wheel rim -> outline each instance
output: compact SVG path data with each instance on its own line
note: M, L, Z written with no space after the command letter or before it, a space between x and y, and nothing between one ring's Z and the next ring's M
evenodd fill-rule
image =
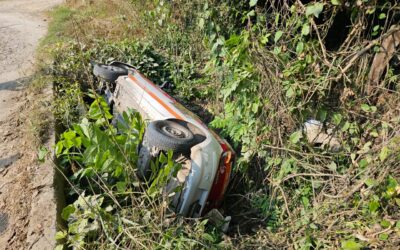
M162 126L162 130L168 135L172 137L177 138L183 139L187 137L186 133L185 132L173 127L168 126L164 126L163 128Z

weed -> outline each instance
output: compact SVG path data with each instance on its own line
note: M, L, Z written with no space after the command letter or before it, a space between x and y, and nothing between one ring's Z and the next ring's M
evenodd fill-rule
M160 170L148 186L137 179L136 174L137 148L144 133L144 123L138 113L129 112L123 114L124 122L118 124L118 129L111 126L107 121L112 118L108 107L103 98L95 98L85 118L60 135L60 139L56 146L56 154L65 170L71 168L72 174L68 181L72 184L69 196L77 197L74 202L65 207L62 212L62 218L67 221L67 229L57 232L57 239L62 243L58 246L60 250L64 246L87 249L96 249L117 248L121 246L129 248L140 246L144 248L183 248L191 249L205 246L219 242L204 232L207 221L196 220L190 223L174 216L173 212L168 209L169 199L164 193L164 188L171 177L175 176L179 167L173 160L172 151L166 155L162 154L155 164Z
M67 34L62 34L68 26L70 26L73 21L75 12L70 8L66 6L59 6L61 7L56 7L51 13L50 17L52 21L50 23L48 28L48 32L45 38L41 42L40 47L42 51L47 45L56 43L64 40L68 38Z
M65 28L65 34L72 34L71 41L60 43L52 48L54 61L50 71L54 78L60 103L56 103L57 116L68 130L81 120L87 109L83 101L86 90L94 87L95 82L90 73L89 61L93 59L103 62L118 60L133 64L156 83L170 82L175 85L174 94L186 101L203 104L215 117L210 125L220 131L231 140L240 154L233 184L228 198L241 197L231 204L225 204L225 209L232 213L237 230L232 230L229 240L224 240L225 247L250 248L260 247L310 249L330 248L359 249L363 247L389 248L398 244L399 152L398 71L393 63L389 64L379 86L369 81L369 68L381 41L389 32L399 14L397 5L392 0L382 5L377 1L299 1L147 1L135 0L128 8L133 14L126 13L117 6L126 6L127 2L113 1L109 5L104 1L74 7L75 24ZM124 246L196 248L220 244L220 233L206 230L204 221L170 220L158 216L161 203L145 203L146 197L128 199L135 205L106 211L109 197L93 196L97 214L124 213L108 224L91 229L84 224L78 234L96 232L100 241L82 240L86 247L109 247ZM339 142L339 147L334 150L328 144L318 145L307 139L303 123L311 119L320 121L324 130ZM327 46L329 38L340 12L349 19L344 38L334 46ZM70 207L72 218L79 218L85 224L89 219L80 211L78 202ZM75 232L70 235L65 231L62 236L72 245ZM259 228L246 227L246 223L255 220L261 223ZM104 10L107 6L115 7L108 16ZM118 233L128 237L118 242ZM116 167L106 177L115 176ZM128 232L121 225L129 227Z
M209 107L216 117L209 125L219 129L232 140L241 153L237 168L239 178L246 178L250 183L241 187L251 187L243 191L244 197L267 185L262 194L252 195L250 207L254 207L261 211L264 219L274 224L273 233L262 232L279 246L282 241L273 234L288 233L291 237L286 239L286 244L300 248L341 247L334 241L343 237L343 247L354 246L359 248L375 241L377 235L365 237L367 243L350 237L352 230L368 230L355 225L351 230L334 221L330 226L325 226L327 219L339 209L347 211L362 225L371 219L358 211L359 206L369 207L381 217L392 216L386 212L380 215L381 204L378 194L370 201L366 201L363 192L366 179L384 180L390 172L398 177L398 162L386 156L391 151L382 140L387 142L395 139L399 128L398 117L390 121L384 118L390 108L372 96L366 96L365 85L368 73L366 65L375 55L370 40L388 31L392 24L386 17L398 15L394 4L361 3L361 8L346 0L347 8L335 1L303 3L299 1L279 3L272 1L263 2L257 1L181 1L170 3L156 1L147 5L144 17L145 27L153 27L143 36L167 57L172 58L183 70L176 74L183 72L200 72L182 81L175 77L178 95L183 93L193 101L209 98ZM336 137L340 139L340 150L336 151L325 146L317 147L308 141L302 129L304 122L310 119L316 119L322 122L326 130L333 131ZM333 26L335 16L342 7L351 13L352 24L346 39L341 42L339 51L327 51L324 40ZM393 71L390 64L383 90L378 91L381 97L386 96L398 100L398 90L389 92ZM388 21L368 26L374 16ZM358 53L363 41L369 46L362 54ZM237 240L246 246L246 241L240 236ZM365 32L360 31L362 26L371 27ZM379 244L386 245L387 241L379 239ZM336 201L341 201L339 206L332 206ZM345 216L340 220L347 221L349 217ZM336 234L335 229L344 233ZM278 215L272 218L276 210Z

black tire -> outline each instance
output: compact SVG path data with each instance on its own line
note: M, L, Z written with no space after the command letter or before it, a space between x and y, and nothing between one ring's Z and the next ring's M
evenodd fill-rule
M146 131L144 135L144 139L148 143L149 147L154 147L160 150L165 151L171 150L175 153L186 155L190 154L190 149L196 142L195 138L193 134L189 129L182 125L176 122L168 120L160 120L158 121L154 121L149 124Z
M119 67L125 69L129 72L131 72L135 70L136 68L133 66L126 63L121 62L117 61L114 61L109 64L112 66L114 66Z
M119 76L126 75L128 74L128 70L124 68L120 67L117 66L94 63L93 74L98 77L101 78L106 81L111 83L115 82L118 78Z

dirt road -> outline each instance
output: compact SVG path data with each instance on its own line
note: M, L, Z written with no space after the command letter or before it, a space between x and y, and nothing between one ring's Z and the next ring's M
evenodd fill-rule
M46 33L47 26L44 11L63 1L61 0L0 0L0 139L0 249L31 249L35 242L31 241L41 241L40 237L33 237L34 232L28 227L35 227L30 220L32 207L35 196L40 191L33 181L35 170L38 166L35 160L36 153L31 150L25 136L28 125L24 113L29 105L24 89L29 83L29 78L32 74L35 50L39 41ZM43 247L46 243L41 243ZM43 230L39 227L38 231Z

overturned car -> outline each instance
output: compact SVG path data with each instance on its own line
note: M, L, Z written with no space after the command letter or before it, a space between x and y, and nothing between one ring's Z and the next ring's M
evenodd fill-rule
M222 200L230 179L231 172L235 159L234 152L229 144L206 126L200 119L148 79L132 66L124 63L114 62L108 65L93 63L93 73L105 83L102 89L110 106L112 107L115 119L122 119L121 114L129 109L135 109L149 122L139 149L138 176L145 180L149 178L152 173L151 162L160 152L173 151L182 166L176 177L168 186L183 185L181 191L174 196L172 205L178 214L191 217L200 217L210 210L219 206Z

